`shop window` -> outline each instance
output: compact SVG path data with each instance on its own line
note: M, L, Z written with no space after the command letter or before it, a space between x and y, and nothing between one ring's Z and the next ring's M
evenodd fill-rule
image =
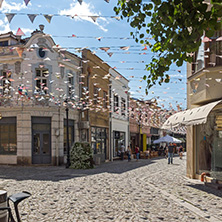
M114 157L119 156L120 156L121 150L121 145L122 143L125 147L125 132L115 131L114 132L114 140L113 155Z
M114 112L117 112L119 109L119 99L118 95L114 95Z
M16 118L14 117L5 117L1 120L0 121L0 154L3 155L16 155L17 151L17 142L16 123Z
M121 98L121 115L124 116L126 115L126 100L123 98Z
M72 146L74 142L74 122L73 120L69 120L69 124L68 122L69 126L68 128L69 130L69 148L71 149ZM67 122L65 118L64 120L64 147L63 145L64 149L64 154L67 154L67 125L66 121Z
M49 73L47 69L36 69L36 88L37 86L36 90L39 92L46 94L48 94L48 81L47 76L48 78Z
M105 153L106 141L107 138L106 133L107 133L105 128L96 127L92 127L91 130L91 145L94 152L94 154L103 154Z

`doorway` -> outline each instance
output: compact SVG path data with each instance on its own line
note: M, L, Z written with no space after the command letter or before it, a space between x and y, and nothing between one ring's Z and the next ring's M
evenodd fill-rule
M44 120L41 119L37 124L35 120L40 118L34 117L32 123L32 130L33 128L32 135L32 164L51 164L51 123L50 125L51 119L49 123L47 123L49 118L43 118ZM43 121L45 121L45 123L40 123Z

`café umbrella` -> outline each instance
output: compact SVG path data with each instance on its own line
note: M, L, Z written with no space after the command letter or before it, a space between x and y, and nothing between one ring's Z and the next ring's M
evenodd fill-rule
M165 143L163 142L168 143L182 143L182 141L178 139L168 135L165 136L160 138L156 140L155 139L153 143L155 144L160 143Z

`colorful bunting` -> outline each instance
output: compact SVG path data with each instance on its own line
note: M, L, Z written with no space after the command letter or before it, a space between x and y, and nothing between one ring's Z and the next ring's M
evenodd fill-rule
M5 14L7 18L9 23L10 23L13 18L15 15L15 13L5 13Z
M30 1L31 0L24 0L24 1L26 5L27 6Z
M120 47L120 49L125 50L129 50L130 47L128 46L123 46L125 47Z
M25 36L25 35L21 29L19 27L16 33L17 36Z
M36 18L37 14L27 14L31 22L33 23L35 18Z
M100 16L89 16L95 23L99 17Z
M205 36L202 41L204 43L212 41L211 39Z
M21 56L22 58L23 51L24 53L24 48L22 47L16 47L16 50L20 58Z
M45 17L48 22L49 23L50 23L53 16L53 15L46 14L42 15Z
M109 47L100 47L100 49L106 52L111 48Z
M83 0L78 0L79 4L82 5Z

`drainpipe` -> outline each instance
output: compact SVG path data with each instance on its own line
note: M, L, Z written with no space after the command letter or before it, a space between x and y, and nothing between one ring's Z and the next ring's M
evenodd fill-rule
M109 139L110 137L109 142L110 142L109 144L110 146L109 145L110 149L110 161L113 161L113 138L112 134L113 136L112 129L112 112L110 112L109 117ZM111 86L112 82L110 79L109 92L109 99L110 111L112 111L112 106L111 106L112 104L111 102L112 100L111 101L112 95L111 91L112 92Z

